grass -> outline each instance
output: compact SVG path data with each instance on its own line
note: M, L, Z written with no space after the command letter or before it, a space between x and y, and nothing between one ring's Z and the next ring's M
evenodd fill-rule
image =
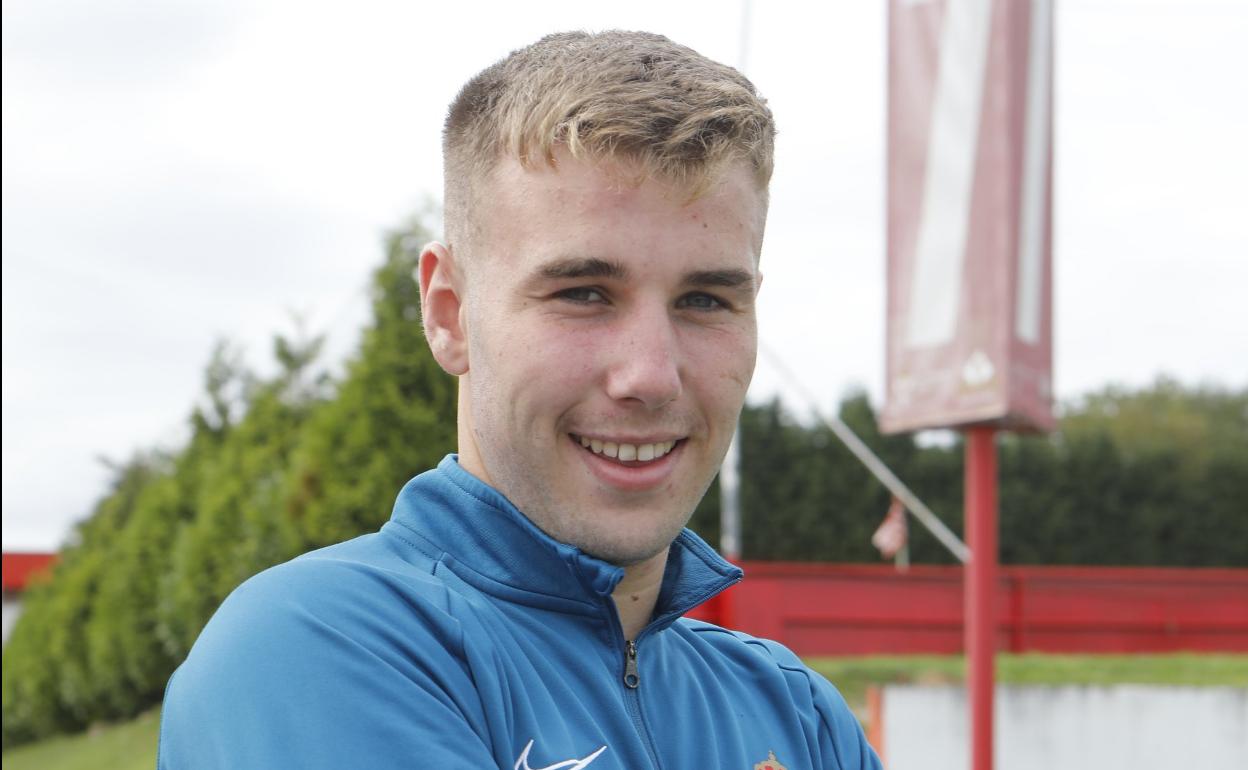
M4 770L154 770L156 763L157 744L159 725L159 709L153 709L130 721L111 725L97 725L82 734L59 736L4 752L2 761Z
M1051 685L1086 684L1230 685L1248 688L1248 655L998 655L997 676L1001 683ZM157 708L129 722L95 727L83 734L57 737L3 753L3 770L154 770L160 714ZM866 689L873 684L904 683L961 683L964 663L960 656L915 655L825 658L808 659L808 664L835 683L860 718L865 717Z
M1181 653L1164 655L1050 655L1046 654L998 655L996 665L997 681L1004 684L1067 685L1151 684L1160 685L1217 685L1248 686L1248 655L1214 655ZM874 684L907 683L956 684L962 682L964 665L962 656L916 655L822 658L807 659L807 663L834 683L855 711L861 711L865 705L867 687Z

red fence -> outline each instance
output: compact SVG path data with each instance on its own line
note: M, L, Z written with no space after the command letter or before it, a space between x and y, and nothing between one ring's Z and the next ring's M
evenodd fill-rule
M57 554L44 552L4 552L2 563L3 590L7 593L24 591L32 579L37 579L48 572L57 559Z
M1001 568L996 595L997 643L1000 651L1101 653L1192 651L1248 652L1248 569L1207 569L1064 567L1006 567ZM916 566L901 574L891 566L746 562L744 582L695 611L694 616L782 642L801 655L955 653L962 651L962 568L954 566Z

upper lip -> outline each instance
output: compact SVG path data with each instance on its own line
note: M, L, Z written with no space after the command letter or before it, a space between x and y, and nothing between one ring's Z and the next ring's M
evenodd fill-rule
M637 437L606 436L598 434L585 433L574 431L569 432L577 438L583 438L619 444L634 444L634 445L663 443L671 441L673 442L682 440L686 436L674 434L658 434L657 436Z

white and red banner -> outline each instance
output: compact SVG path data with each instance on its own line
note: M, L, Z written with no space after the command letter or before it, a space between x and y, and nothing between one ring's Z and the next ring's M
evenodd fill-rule
M893 559L908 543L908 526L906 510L900 499L893 497L889 508L883 520L872 536L871 542L880 552L883 559Z
M982 424L1029 431L1053 428L1051 215L1052 179L1052 2L1045 0L889 0L887 393L880 426L888 432Z

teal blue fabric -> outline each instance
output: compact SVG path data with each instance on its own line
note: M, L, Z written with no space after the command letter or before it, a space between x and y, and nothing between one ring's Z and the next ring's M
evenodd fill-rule
M626 686L627 647L610 595L623 571L546 536L495 490L473 477L449 455L438 467L411 480L400 493L391 519L379 532L304 555L249 579L225 600L167 686L158 763L160 770L367 768L622 770L750 770L773 754L783 768L880 768L857 723L836 690L780 645L680 616L740 579L742 573L687 529L672 546L654 620L636 638L637 687Z

